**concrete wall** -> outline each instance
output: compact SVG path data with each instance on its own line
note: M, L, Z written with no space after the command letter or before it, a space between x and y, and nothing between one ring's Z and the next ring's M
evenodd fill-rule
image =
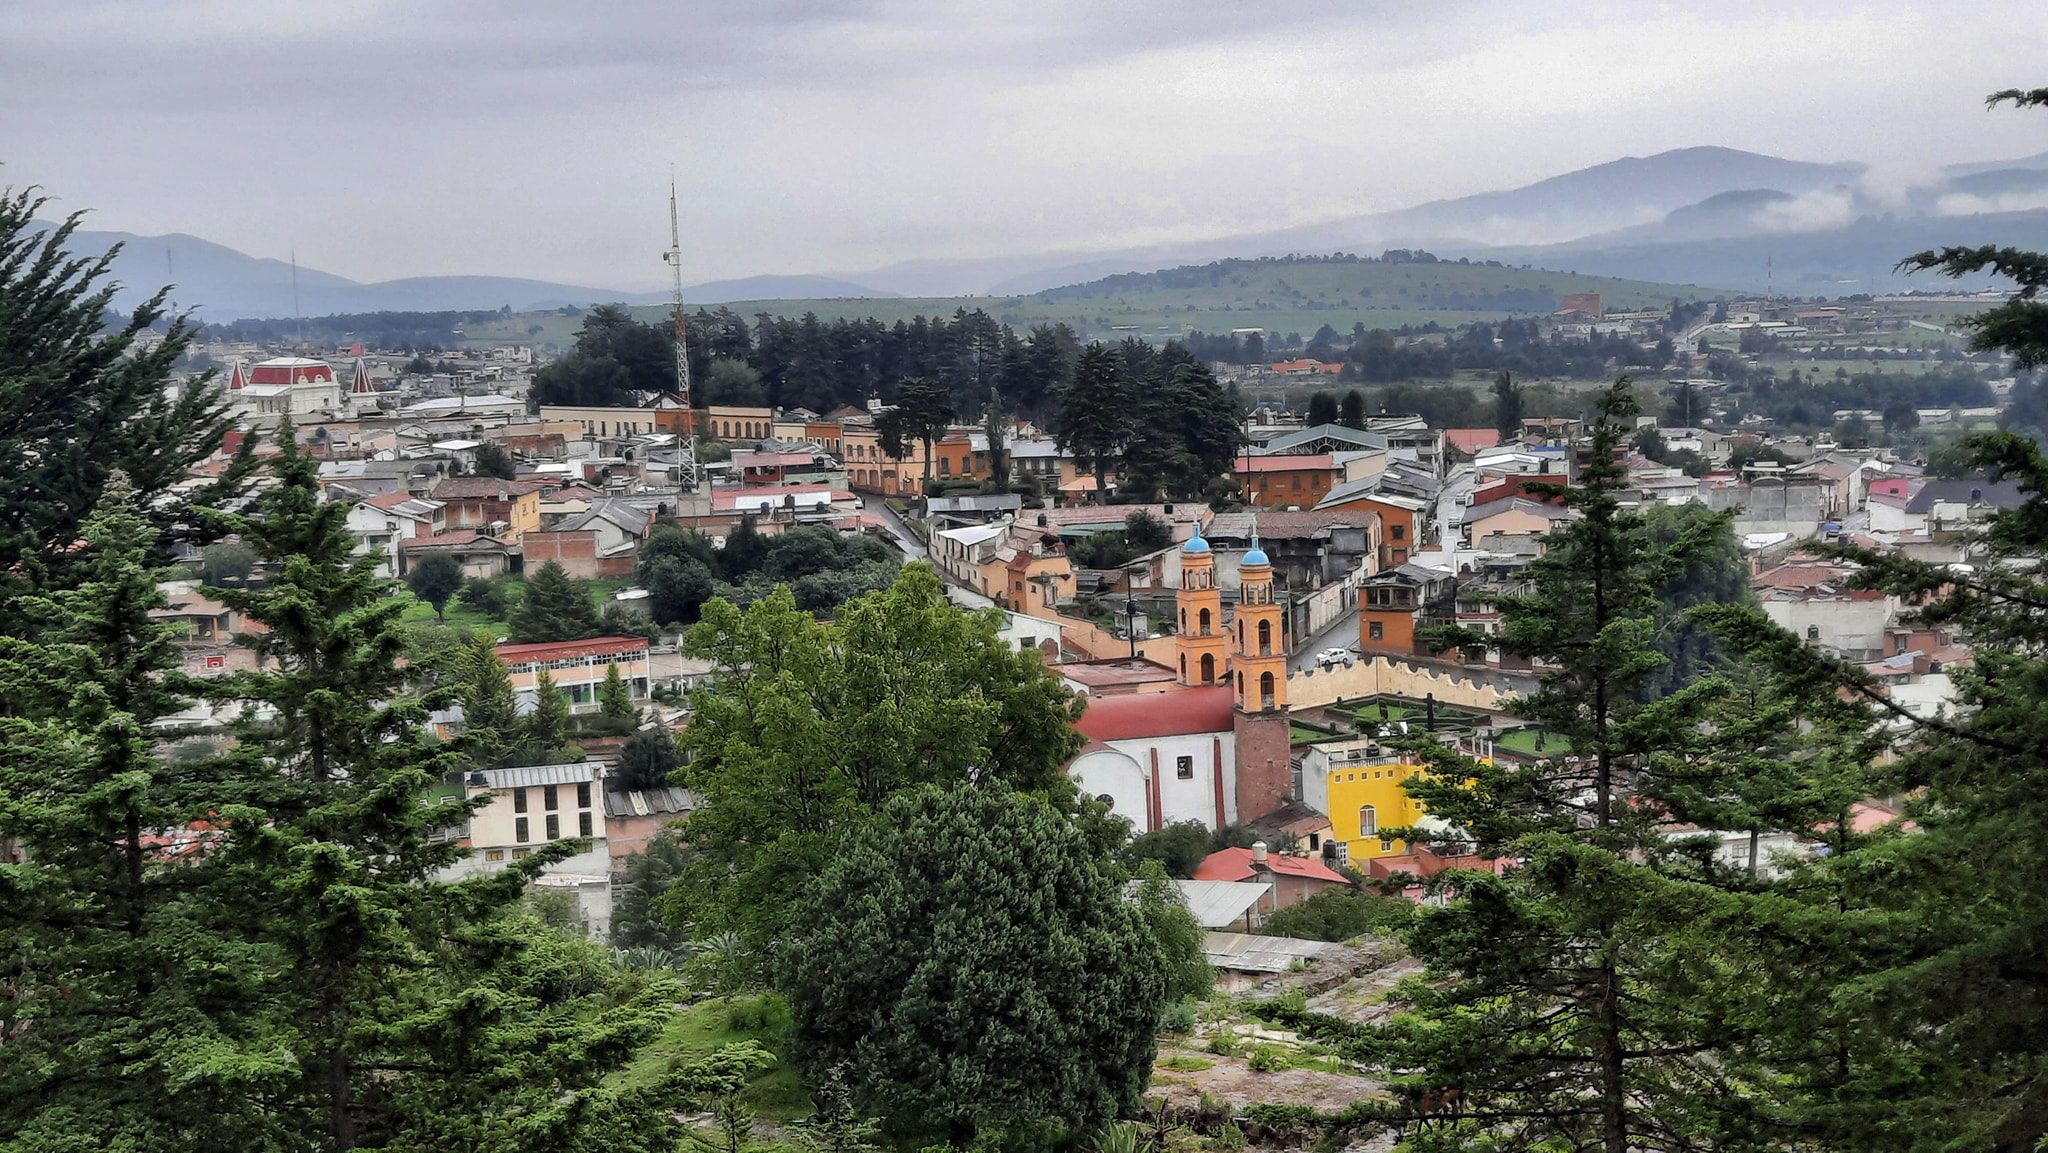
M1304 708L1330 704L1342 699L1384 695L1420 700L1432 693L1441 704L1505 712L1512 698L1535 690L1537 677L1529 673L1374 655L1345 668L1311 669L1288 676L1288 697L1293 708Z
M1883 654L1886 632L1897 619L1899 605L1893 597L1869 599L1764 600L1762 606L1768 618L1803 639L1808 639L1810 627L1819 630L1814 641L1852 656L1878 656Z

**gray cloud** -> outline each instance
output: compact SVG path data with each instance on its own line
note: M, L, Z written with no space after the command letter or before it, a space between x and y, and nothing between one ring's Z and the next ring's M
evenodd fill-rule
M2037 81L2048 16L2033 0L1986 0L1963 9L1933 2L1647 6L1597 0L1568 8L1510 3L1201 2L704 0L475 0L276 3L272 0L14 0L0 51L0 182L39 182L110 230L182 231L361 278L457 272L533 275L629 288L660 283L669 166L684 182L695 276L854 270L902 260L1145 244L1285 226L1520 183L1623 154L1712 142L1817 160L1862 159L1900 169L2041 150L2048 128L2039 115L1980 110L1984 91Z

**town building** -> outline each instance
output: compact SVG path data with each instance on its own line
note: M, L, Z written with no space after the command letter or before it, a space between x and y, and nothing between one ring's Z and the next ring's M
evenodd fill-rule
M644 700L650 691L649 642L643 637L620 637L614 636L562 642L498 644L495 651L506 666L523 712L531 707L539 672L545 668L556 687L567 695L573 706L595 706L598 690L606 678L609 665L616 664L634 699Z

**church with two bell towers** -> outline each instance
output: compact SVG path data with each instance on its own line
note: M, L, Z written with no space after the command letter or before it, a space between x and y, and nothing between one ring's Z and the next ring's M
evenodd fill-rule
M1210 544L1198 532L1181 546L1181 582L1176 605L1175 682L1164 691L1092 696L1078 727L1088 742L1069 768L1085 792L1103 798L1141 834L1178 821L1195 820L1210 828L1253 822L1280 809L1294 798L1287 711L1285 614L1275 594L1271 564L1256 538L1239 564L1240 588L1236 609L1227 623Z

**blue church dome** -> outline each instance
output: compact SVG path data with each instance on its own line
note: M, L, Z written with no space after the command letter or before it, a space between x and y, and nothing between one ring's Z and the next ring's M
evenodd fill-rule
M1266 565L1270 564L1268 556L1255 537L1250 548L1242 559L1241 564L1248 565Z
M1184 554L1199 554L1211 552L1211 547L1201 535L1198 527L1194 533L1185 543L1182 550Z

